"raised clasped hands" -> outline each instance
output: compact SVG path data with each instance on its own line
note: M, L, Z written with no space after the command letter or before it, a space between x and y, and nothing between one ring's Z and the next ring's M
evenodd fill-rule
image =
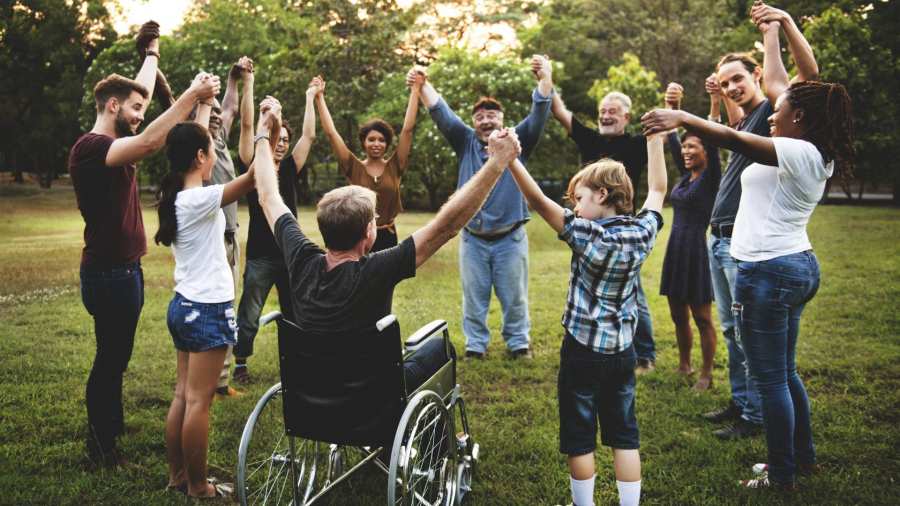
M320 94L324 93L325 87L325 83L321 75L316 75L310 82L307 89L306 93L308 98L314 98Z
M150 20L142 25L138 32L135 42L137 52L141 58L145 57L148 50L150 50L158 53L159 49L160 26L157 22Z
M672 82L667 85L665 93L665 104L671 109L680 109L684 91L683 86L678 83Z
M751 8L750 14L752 22L764 33L774 30L778 30L781 26L791 21L790 16L784 11L770 6L764 3L760 0L756 0Z
M521 146L517 135L514 129L510 128L504 128L492 132L488 140L488 153L499 161L504 167L512 163L521 152Z
M532 56L530 64L532 72L538 80L541 80L552 77L552 65L548 55L538 55L536 54Z
M683 112L678 110L668 109L655 109L643 115L641 121L643 128L643 134L647 137L666 132L682 125L683 121Z
M427 73L425 68L417 65L409 70L406 76L406 83L407 87L414 89L418 88L419 89L424 85L427 80Z
M193 91L199 101L206 101L218 95L220 90L220 82L219 77L205 72L200 72L195 77L191 84L189 91Z
M706 93L713 97L722 97L723 95L721 88L718 82L718 77L715 72L707 77L704 84Z
M254 73L254 63L252 59L247 56L242 56L232 67L230 73L230 77L236 79L245 77Z

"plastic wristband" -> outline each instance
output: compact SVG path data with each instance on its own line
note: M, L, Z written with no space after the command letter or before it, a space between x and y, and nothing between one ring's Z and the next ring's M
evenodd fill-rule
M254 147L260 140L264 139L268 141L270 138L268 134L259 134L254 137Z
M145 53L146 56L154 56L158 59L160 58L160 54L158 51L152 50L146 50Z
M721 117L719 116L715 116L709 115L707 118L708 120L713 122L720 123L721 121Z

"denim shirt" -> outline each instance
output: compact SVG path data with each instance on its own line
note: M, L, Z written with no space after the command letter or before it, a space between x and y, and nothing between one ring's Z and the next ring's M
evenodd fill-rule
M468 230L481 234L489 234L506 229L518 223L529 220L528 205L510 173L507 169L499 179L483 206L466 226ZM489 157L485 144L480 141L472 127L464 123L450 108L444 99L440 98L430 110L432 119L448 141L459 158L459 171L457 189L461 187L482 167ZM529 115L515 127L522 149L519 159L525 164L539 140L550 112L552 94L544 98L536 88L532 95L532 106Z

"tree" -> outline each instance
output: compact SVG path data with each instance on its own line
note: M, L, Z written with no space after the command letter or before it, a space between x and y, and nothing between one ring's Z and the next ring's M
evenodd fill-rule
M5 112L0 118L0 130L8 134L0 137L0 157L17 173L17 180L21 181L21 170L28 169L41 173L41 184L49 187L57 173L64 171L68 150L79 134L78 106L82 91L82 76L95 57L115 39L108 12L101 1L66 0L0 2L0 76L0 106Z
M836 7L830 7L807 23L804 32L810 43L815 49L822 81L842 83L847 89L853 101L854 119L857 153L855 174L860 183L860 197L867 183L893 183L895 202L900 196L900 181L895 167L886 161L900 160L900 150L897 146L898 128L898 108L896 99L884 83L896 82L900 72L900 59L888 49L874 43L872 32L859 11L844 12Z
M656 73L644 67L636 55L626 52L622 58L623 62L619 65L613 66L608 69L606 78L602 80L595 80L588 93L598 104L608 93L616 91L626 94L632 99L631 116L633 120L627 127L629 131L637 134L640 130L640 125L637 119L646 112L661 105L663 97L660 84L656 77Z

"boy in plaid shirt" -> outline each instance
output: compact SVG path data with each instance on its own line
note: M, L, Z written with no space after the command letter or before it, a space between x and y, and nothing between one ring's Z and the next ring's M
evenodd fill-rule
M575 204L574 212L564 208L544 195L518 159L509 168L531 208L543 217L572 250L571 275L566 307L562 320L565 331L558 382L560 425L560 450L568 456L573 501L576 506L592 506L595 475L594 456L598 419L602 444L613 449L615 472L621 505L638 505L640 496L639 432L635 415L635 353L632 342L637 320L636 286L638 269L650 253L662 223L661 211L667 185L661 134L648 138L648 194L642 210L635 216L631 216L633 187L622 163L606 159L590 164L577 173L570 182L567 195Z

